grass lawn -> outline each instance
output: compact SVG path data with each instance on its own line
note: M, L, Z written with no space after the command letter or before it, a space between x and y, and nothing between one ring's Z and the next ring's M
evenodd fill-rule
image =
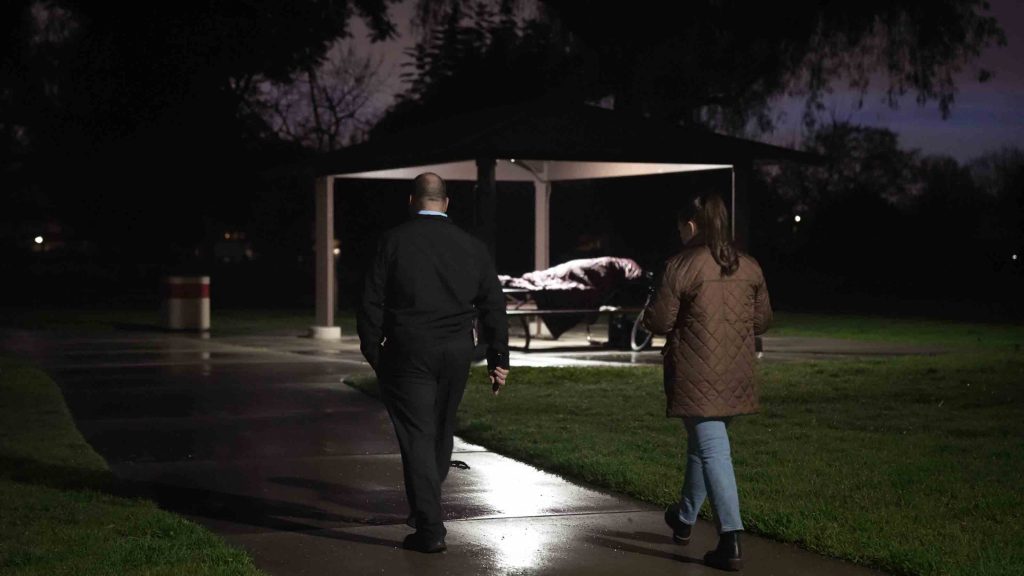
M970 341L991 344L941 356L767 364L760 367L764 410L760 415L735 419L730 429L744 519L749 530L823 553L901 574L926 575L1024 575L1024 357L1019 348L1024 329L997 327L977 335L964 335L962 325L906 321L904 340L915 335L948 343ZM660 367L513 369L509 389L492 398L481 368L475 368L460 413L459 435L496 451L564 475L661 505L676 501L684 467L685 436L678 420L665 418ZM834 336L825 319L782 316L782 332ZM883 329L881 319L860 324L840 318L832 324L848 331L843 334L869 337ZM372 377L354 378L352 384L375 394Z
M918 318L897 318L878 316L834 315L791 312L777 312L768 336L788 336L819 337L881 341L896 341L905 343L946 345L967 348L1014 348L1018 350L1024 345L1024 326L1008 324L991 324L947 321Z
M7 575L102 575L124 574L157 575L259 575L247 554L230 547L210 532L182 518L161 510L149 501L116 497L104 491L113 482L105 461L79 436L57 387L44 373L17 361L0 357L0 540L0 573Z

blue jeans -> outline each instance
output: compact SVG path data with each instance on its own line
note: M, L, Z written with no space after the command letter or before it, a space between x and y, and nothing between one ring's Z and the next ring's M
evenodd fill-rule
M682 488L679 517L685 524L694 524L704 500L709 497L721 532L743 530L740 514L738 494L727 431L728 419L702 418L683 418L688 437L687 464Z

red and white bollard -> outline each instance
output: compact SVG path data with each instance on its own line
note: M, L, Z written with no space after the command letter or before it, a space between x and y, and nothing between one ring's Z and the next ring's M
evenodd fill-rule
M165 328L172 330L187 330L206 331L210 330L210 276L171 276L165 278L163 285L164 292L162 302L164 324Z

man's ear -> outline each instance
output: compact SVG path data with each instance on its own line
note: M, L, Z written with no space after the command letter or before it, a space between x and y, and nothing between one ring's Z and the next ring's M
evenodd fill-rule
M450 197L446 197L444 201L443 210L446 214L448 211L450 201Z

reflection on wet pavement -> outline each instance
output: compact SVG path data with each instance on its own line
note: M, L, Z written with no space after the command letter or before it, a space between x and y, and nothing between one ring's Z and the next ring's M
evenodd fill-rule
M620 351L608 351L606 352L584 352L562 353L555 352L541 353L516 354L512 357L520 360L520 365L533 365L537 362L548 362L552 365L603 365L612 364L616 365L655 364L660 365L662 361L661 351L626 352Z

